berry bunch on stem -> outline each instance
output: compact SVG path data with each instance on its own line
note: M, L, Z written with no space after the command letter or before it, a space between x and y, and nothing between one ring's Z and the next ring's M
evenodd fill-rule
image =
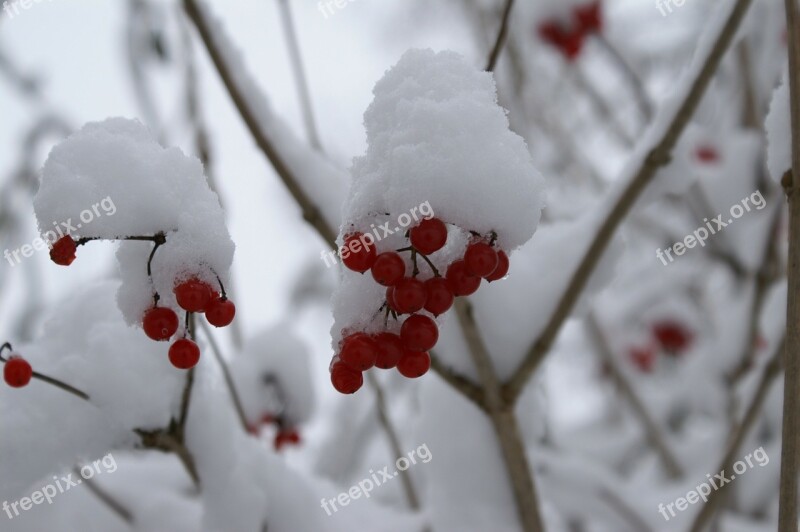
M0 346L0 362L4 363L3 372L3 378L5 383L12 388L22 388L27 386L32 379L36 379L59 388L84 400L89 400L89 396L84 392L74 387L59 380L34 371L30 363L20 355L14 352L12 345L7 342ZM9 351L10 355L6 359L3 355L3 351Z
M543 21L537 29L539 37L546 43L560 51L569 62L576 60L582 51L587 37L593 34L603 32L603 20L600 0L594 0L586 4L575 7L571 12L568 20L554 18Z
M434 318L450 310L456 296L467 296L477 291L483 279L492 282L505 277L509 268L509 260L505 251L497 248L497 236L493 231L489 236L470 231L471 239L462 258L449 264L443 275L428 257L444 248L448 240L448 224L437 218L428 218L410 229L407 234L408 246L379 253L374 242L356 231L345 236L345 245L353 250L352 242L362 243L343 260L346 267L355 272L363 274L369 270L376 283L386 287L385 298L375 317L383 313L383 330L375 335L360 331L346 331L330 364L331 381L335 389L344 394L353 394L364 384L363 372L375 367L386 370L396 368L399 373L408 378L417 378L427 373L431 365L430 351L438 342L439 330ZM425 280L420 279L420 259L424 261L433 276ZM406 315L397 334L388 330L389 317L399 322ZM407 271L407 262L400 253L410 253L411 271Z
M214 274L220 288L216 292L212 286L195 276L177 280L173 290L179 307L186 312L183 334L169 348L169 360L177 369L190 369L198 363L200 356L200 350L194 339L191 316L196 313L205 314L207 321L215 327L225 327L231 324L235 316L235 305L227 296L224 286L218 275ZM179 317L173 309L159 305L162 296L153 288L153 306L146 311L142 317L142 326L146 335L154 341L168 341L176 335L180 326ZM68 267L76 258L78 247L99 239L90 237L75 239L70 235L66 235L53 244L50 255L54 263ZM147 262L147 273L153 287L152 264L157 250L167 242L166 232L159 232L154 235L121 237L116 240L153 242L153 247Z

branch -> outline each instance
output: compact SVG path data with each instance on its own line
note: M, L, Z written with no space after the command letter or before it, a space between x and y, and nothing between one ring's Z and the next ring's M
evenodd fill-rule
M647 438L659 456L664 467L671 478L680 478L683 474L682 468L667 444L666 439L660 428L650 415L642 401L617 365L605 335L600 327L594 312L591 312L585 321L590 336L594 338L598 354L608 366L618 387L629 402L634 414L643 425Z
M496 374L491 357L484 344L472 314L471 304L465 299L457 297L455 305L460 325L472 359L476 367L485 396L486 411L492 423L499 442L507 473L510 480L519 518L524 530L528 532L536 532L545 531L539 511L535 485L527 455L514 412L514 405L503 399L500 381Z
M492 50L485 70L489 72L493 72L500 54L507 38L510 15L515 0L506 0L505 8L502 15L501 24L496 41Z
M327 223L318 207L313 203L295 175L281 156L272 141L261 128L255 110L246 96L244 89L237 81L232 68L225 60L222 48L212 34L212 24L201 11L197 0L184 0L183 5L188 16L195 26L224 85L257 145L269 160L278 175L301 208L304 219L315 228L328 244L334 245L336 233Z
M90 478L83 478L84 483L94 495L121 519L130 525L132 525L134 520L133 515L125 506L120 503L106 491ZM80 469L76 467L73 470L76 476L81 476Z
M206 338L209 342L215 357L223 373L224 379L243 430L248 431L248 425L242 404L233 379L230 373L227 362L223 358L218 345L209 327L204 320L198 320Z
M726 452L717 470L719 472L731 469L739 453L739 448L757 419L771 385L780 372L781 366L781 358L786 342L785 337L778 346L773 357L765 368L754 396L738 429L731 439ZM703 508L697 515L690 530L692 532L699 532L703 531L728 493L727 485L712 492ZM779 530L785 531L790 529L779 526Z
M485 395L483 390L469 379L457 373L448 367L446 367L434 352L430 350L429 354L431 359L431 369L441 377L445 381L481 409L486 412Z
M785 188L789 203L789 244L787 274L788 279L786 348L784 355L785 378L784 391L780 488L778 529L782 531L798 530L798 475L800 471L800 396L797 391L800 387L800 300L797 293L800 288L800 195L797 191L797 185L800 180L800 88L800 33L797 28L800 21L797 11L796 0L785 0L789 51L789 79L791 108L792 152L792 168L789 182Z
M627 80L633 91L640 111L646 122L650 122L653 115L653 107L643 82L620 52L618 48L611 43L603 33L599 32L595 34L596 40L612 59L620 72L623 76Z
M530 348L524 360L504 388L504 396L511 401L516 400L531 376L550 349L558 334L588 282L590 277L617 229L630 211L638 198L660 168L668 162L672 151L703 96L734 37L750 5L753 0L738 0L685 97L677 110L666 109L660 114L673 113L672 119L655 146L644 159L637 172L617 200L609 215L603 223L577 269L543 332Z

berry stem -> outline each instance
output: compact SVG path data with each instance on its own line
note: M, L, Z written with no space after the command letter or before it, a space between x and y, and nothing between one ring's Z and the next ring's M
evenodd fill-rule
M223 376L227 386L235 409L243 428L246 433L248 425L240 397L236 388L235 383L230 373L228 366L214 337L210 328L202 319L199 323L202 330L211 347L211 349L223 373Z
M417 255L418 253L416 249L412 248L411 252L411 256L413 264L413 270L412 275L415 279L418 275L419 271L417 260Z
M436 278L437 277L441 277L441 275L439 271L425 254L419 253L419 254L426 262L432 270Z
M32 371L32 378L34 378L63 390L76 396L86 401L90 400L89 395L78 389L57 379L48 376L35 371ZM5 350L13 351L13 347L9 342L5 342L0 348L0 362L7 363L8 359L2 356L2 352Z

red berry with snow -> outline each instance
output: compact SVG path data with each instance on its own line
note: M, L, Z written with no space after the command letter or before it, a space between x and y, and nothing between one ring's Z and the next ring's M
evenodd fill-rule
M375 262L377 255L376 248L370 237L365 237L361 232L355 232L344 237L344 245L345 249L341 252L342 261L348 269L361 273L365 272L371 268Z
M444 313L451 308L454 301L454 295L447 280L440 277L436 277L428 280L424 283L427 296L424 309L436 316Z
M153 340L158 341L165 341L172 337L176 332L179 326L179 319L176 313L171 309L164 307L155 307L146 311L143 320L143 328L147 336Z
M436 218L432 218L422 220L419 225L412 228L409 232L410 242L413 247L423 254L428 255L440 250L446 244L447 238L447 228L443 221Z
M276 434L274 442L274 447L276 451L280 451L285 445L299 445L301 441L299 433L296 429L283 429Z
M452 292L456 296L467 296L472 294L478 290L482 279L473 275L468 272L464 260L458 260L450 265L446 273L446 279Z
M427 351L433 348L438 340L438 328L435 322L429 317L419 314L415 314L406 319L401 328L400 336L405 348L414 351Z
M61 238L54 243L50 251L50 258L56 265L69 266L76 258L77 245L75 241L71 236L68 235Z
M664 349L670 354L680 354L690 347L693 339L693 335L684 326L679 323L671 321L664 321L654 324L652 330L655 337Z
M425 305L427 298L427 294L424 283L415 278L408 277L403 279L394 287L393 296L394 303L401 313L413 313L422 309Z
M394 286L402 279L405 274L405 263L401 256L395 252L386 252L378 255L371 269L373 277L378 283L384 286Z
M498 256L496 251L488 244L484 242L476 242L469 245L465 253L464 260L467 272L474 276L483 277L491 275L498 265Z
M198 363L200 356L200 350L196 343L186 338L178 340L170 346L169 353L169 359L173 366L179 369L189 369L193 367Z
M331 367L331 382L336 390L343 394L352 394L362 387L363 383L363 376L361 372L354 369L339 360L334 362Z
M3 373L5 382L11 387L16 388L20 388L26 386L31 380L33 373L31 365L27 361L20 357L16 356L11 356L5 364Z
M360 371L365 371L371 368L375 363L378 349L374 340L366 334L358 332L348 336L342 341L341 348L339 355L341 361L355 370Z
M192 278L177 285L174 289L177 301L180 307L189 312L204 312L212 300L214 291L208 284L196 278Z
M396 366L404 351L402 342L399 336L392 333L384 332L375 336L375 341L377 345L377 355L375 363L375 367L382 369L390 369Z
M497 254L498 258L498 264L494 271L489 275L485 277L488 282L491 282L499 280L506 276L508 273L510 265L508 255L504 251L500 250Z
M205 314L207 321L212 325L216 327L225 327L231 324L235 316L236 310L234 303L230 300L226 298L218 298L213 299L206 309Z
M427 373L431 365L431 360L428 352L422 352L405 350L397 365L398 371L404 376L408 378L417 378Z

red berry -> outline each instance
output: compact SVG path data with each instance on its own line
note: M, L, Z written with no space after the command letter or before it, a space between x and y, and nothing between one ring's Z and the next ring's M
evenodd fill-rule
M476 242L468 246L464 258L467 272L478 277L484 277L492 274L498 264L499 259L495 250L488 244L484 242Z
M695 155L698 161L705 164L713 164L717 163L720 159L720 155L717 149L712 145L706 144L698 147L695 152Z
M375 363L378 348L375 342L371 337L364 333L359 332L347 336L342 342L339 356L341 361L355 370L360 371L365 371L372 367Z
M653 334L664 349L670 354L680 354L684 351L689 348L692 342L692 334L684 327L680 324L672 321L663 321L653 325Z
M274 443L274 447L276 451L280 451L283 446L288 445L299 445L300 441L301 441L299 433L296 429L286 429L278 432L275 437Z
M409 233L411 245L421 253L427 255L431 254L441 249L446 244L447 236L447 228L443 221L436 218L432 218L422 220L419 225L412 228Z
M395 252L386 252L378 255L371 269L373 277L378 283L384 286L394 286L402 279L405 274L405 263L400 255Z
M375 336L375 340L378 349L375 364L376 367L382 369L390 369L396 366L403 353L403 345L399 336L392 333L384 332Z
M562 43L560 47L567 60L570 62L574 61L580 54L583 48L585 36L583 32L576 28L572 31L565 34Z
M603 21L600 0L596 0L585 5L577 6L574 10L574 15L578 26L583 33L591 33L603 31Z
M337 361L332 364L331 371L331 382L336 390L343 394L352 394L362 387L363 383L363 377L362 373L353 369L341 361Z
M71 236L68 235L61 238L54 243L50 251L50 259L56 264L64 266L69 266L76 258L77 245Z
M399 309L401 313L413 313L422 309L425 305L427 299L427 295L424 283L415 278L408 277L402 279L394 288L393 297L395 306Z
M178 340L170 346L169 353L169 359L173 366L179 369L189 369L193 367L198 363L200 356L200 350L196 343L186 338Z
M371 239L366 237L360 232L356 232L347 235L344 239L344 248L341 252L341 258L346 267L357 272L362 273L370 269L376 260L377 253L376 248Z
M417 378L422 376L430 369L431 361L429 353L425 352L412 351L406 350L400 359L397 365L398 371L404 376L408 378Z
M398 314L403 314L398 308L396 303L394 299L394 293L395 287L391 286L386 288L386 300L387 304L391 310Z
M509 266L509 259L507 255L504 251L500 250L497 254L498 258L498 264L494 271L489 275L485 277L488 282L491 282L499 280L506 276L508 274Z
M643 348L632 348L629 353L630 358L636 367L641 371L645 373L649 373L653 370L656 360L656 354L652 347L647 347Z
M400 336L405 348L414 351L427 351L433 348L438 340L438 328L435 322L429 317L419 314L415 314L406 319L401 328Z
M218 298L211 301L207 308L205 313L207 321L212 325L216 327L226 327L232 322L235 316L236 309L234 303L230 300L226 298Z
M452 292L456 296L465 296L470 295L477 291L480 285L481 279L467 272L464 260L458 260L450 265L446 273L446 279Z
M436 316L442 314L451 308L454 301L454 295L446 279L440 277L428 279L425 283L425 288L427 295L427 299L424 308Z
M146 311L143 320L143 328L147 336L153 340L158 341L165 341L174 335L179 326L179 319L176 313L172 309L164 307L155 307Z
M17 356L13 356L5 363L3 372L5 381L10 387L19 388L26 386L30 382L33 373L31 365L25 360Z
M195 278L192 278L181 283L173 289L180 307L189 312L204 312L213 298L213 289L206 283Z
M560 47L565 37L565 32L562 26L556 21L551 20L542 23L538 28L538 34L543 41L555 47Z

